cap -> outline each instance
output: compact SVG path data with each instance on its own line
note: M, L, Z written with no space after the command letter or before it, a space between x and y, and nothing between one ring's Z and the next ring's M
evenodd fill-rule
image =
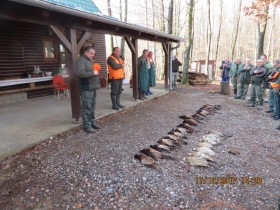
M94 63L92 67L93 67L93 70L100 71L101 69L101 65L98 63Z

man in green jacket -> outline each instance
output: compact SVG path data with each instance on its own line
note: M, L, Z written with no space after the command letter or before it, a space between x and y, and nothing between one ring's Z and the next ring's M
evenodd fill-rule
M268 76L271 72L273 70L273 66L271 64L267 59L267 56L265 55L263 55L259 58L262 59L264 61L264 65L267 69L267 73L264 81L263 88L263 94L265 97L265 93L267 89L269 89L268 104L269 107L267 111L265 112L267 113L271 113L275 111L274 101L274 97L273 90L269 88L268 80L269 82Z
M94 113L96 101L96 90L100 88L99 81L99 72L93 69L95 50L92 46L87 46L86 48L85 46L84 54L80 56L75 65L77 77L79 78L81 95L82 105L82 113L83 127L84 131L89 133L93 133L97 132L93 129L100 129L100 126L96 124L95 117L95 113Z
M234 93L234 97L238 96L237 95L237 84L238 72L243 69L243 63L242 65L241 60L240 58L236 58L235 63L231 65L230 72L229 71L229 76L231 79L231 80L233 87Z
M275 110L273 114L270 116L275 120L279 120L280 118L280 97L279 93L280 85L280 60L274 60L273 63L274 68L270 75L268 76L269 80L270 87L273 92L274 100L274 104Z
M258 59L257 62L257 66L250 71L250 75L252 76L252 83L250 92L251 94L251 104L247 106L250 107L255 107L256 99L257 96L259 100L259 106L256 108L260 110L263 108L263 94L262 87L266 73L266 69L264 65L264 63L262 59Z
M254 67L251 63L251 58L247 58L246 61L246 62L243 66L243 68L238 70L237 74L238 78L238 88L237 97L236 95L235 99L240 99L245 100L245 99L247 95L249 85L251 82L251 77L250 72L253 68Z
M143 55L138 58L138 82L139 94L139 98L137 98L141 100L148 99L144 96L144 92L149 89L149 78L148 71L149 67L148 66L148 62L147 60L149 51L146 49L144 49L142 54Z

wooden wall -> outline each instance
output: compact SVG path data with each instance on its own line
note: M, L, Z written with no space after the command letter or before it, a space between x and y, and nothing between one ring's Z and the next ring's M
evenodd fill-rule
M42 37L49 37L48 27L44 25L39 25L30 23L18 22L1 19L0 20L0 80L26 77L25 72L34 70L34 65L39 65L41 70L45 71L49 71L56 70L60 67L60 59L58 55L58 61L45 62L43 52L43 44Z
M50 71L57 70L60 66L60 58L58 52L58 61L44 61L43 46L43 37L53 37L57 39L57 43L59 44L59 40L54 36L50 36L48 27L45 25L41 25L23 22L19 22L1 19L0 20L0 80L26 78L26 71L32 72L34 69L34 65L39 65L42 71ZM96 51L95 61L101 64L102 68L100 72L100 78L103 76L107 77L106 51L105 36L104 34L92 34L91 38L85 45L92 45L95 47ZM53 94L53 91L49 88L44 89L28 91L28 98L43 96ZM0 90L11 90L29 87L27 83L21 85L17 85L6 87L1 87ZM47 84L52 84L52 82L48 80Z
M102 68L100 72L100 80L104 75L107 80L107 65L106 50L105 35L103 34L97 33L93 33L91 39L88 40L85 45L91 45L95 48L96 52L95 57L95 62L99 63L100 64Z

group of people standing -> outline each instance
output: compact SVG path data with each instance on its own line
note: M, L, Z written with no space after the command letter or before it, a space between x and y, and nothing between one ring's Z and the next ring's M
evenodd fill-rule
M82 114L83 128L85 132L92 133L96 133L95 129L100 129L101 127L96 124L95 116L96 94L96 90L100 88L99 81L99 71L94 68L94 63L95 49L91 46L87 46L84 50L84 54L80 56L75 65L77 77L79 78L79 82L81 95L82 107ZM125 74L124 70L125 64L124 60L121 56L121 51L119 47L114 47L112 54L108 57L107 62L109 75L108 78L111 82L111 91L110 95L112 104L112 109L118 110L126 107L121 104L121 94L123 90L122 83L123 85L123 79L125 79ZM155 87L156 83L155 68L155 64L153 58L153 53L145 49L142 55L138 59L138 72L139 100L145 100L147 95L151 95L154 94L150 91L150 87Z
M234 99L241 99L245 101L249 87L251 84L250 93L250 97L249 101L251 102L247 107L255 107L257 102L256 99L258 99L258 103L257 110L263 110L264 97L267 89L269 90L268 101L269 108L265 113L271 113L271 117L275 120L280 120L280 91L279 93L280 85L280 60L274 60L272 66L267 59L267 55L262 55L257 61L257 65L255 66L251 64L251 58L246 58L245 63L242 63L240 58L236 58L234 63L232 64L228 57L223 61L219 68L222 69L221 78L222 76L222 82L228 82L231 80L233 88L234 94ZM276 129L280 130L280 124Z
M138 59L138 81L139 95L138 99L143 100L148 98L146 96L154 94L150 91L150 87L155 87L156 85L155 65L153 58L153 52L146 49L144 49L141 56Z

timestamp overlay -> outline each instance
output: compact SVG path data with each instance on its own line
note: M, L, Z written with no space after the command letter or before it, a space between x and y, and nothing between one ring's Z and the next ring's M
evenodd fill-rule
M258 176L252 177L245 177L247 176L241 177L234 177L236 176L228 177L229 176L221 177L210 177L198 176L196 177L195 178L195 183L201 185L206 185L204 184L213 185L218 185L237 184L246 184L259 185L263 183L263 181L262 177Z

